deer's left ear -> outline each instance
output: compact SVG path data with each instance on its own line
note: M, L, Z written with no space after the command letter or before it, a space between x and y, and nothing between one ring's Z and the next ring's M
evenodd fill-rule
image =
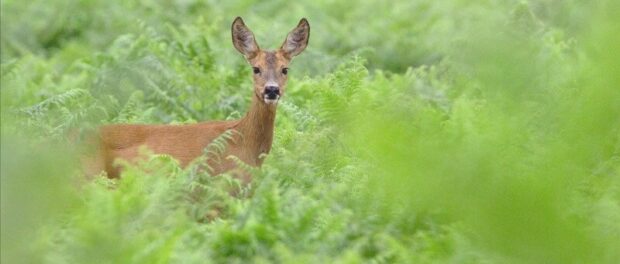
M310 31L310 26L308 22L305 18L302 18L296 28L295 28L287 35L286 39L280 48L289 59L299 54L307 47L309 39Z

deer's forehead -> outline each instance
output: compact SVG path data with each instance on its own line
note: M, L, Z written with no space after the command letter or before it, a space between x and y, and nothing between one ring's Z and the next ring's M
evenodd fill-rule
M264 67L269 68L277 68L281 65L285 65L289 62L288 61L283 55L278 52L274 51L262 51L258 57L257 55L256 62L256 63Z

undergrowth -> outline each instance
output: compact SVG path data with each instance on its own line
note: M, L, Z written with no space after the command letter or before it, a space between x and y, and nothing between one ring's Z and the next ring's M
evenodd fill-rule
M38 1L2 0L1 74L2 142L2 263L532 263L618 263L620 243L620 107L617 2L584 3L580 1L522 1L516 4L497 1L398 1L388 4L367 0L354 5L345 1L315 1L311 3L234 1L218 3L206 1ZM234 157L220 157L235 132L228 131L205 149L202 157L183 169L173 157L145 152L143 162L127 166L120 179L84 179L74 148L82 142L75 139L106 123L159 123L174 124L242 118L251 100L251 69L231 47L229 24L236 15L242 15L263 47L276 47L300 17L307 17L313 29L308 50L293 61L286 96L279 102L273 148L261 168L250 167ZM245 187L231 173L213 177L205 167L206 157L235 160L240 168L252 174L253 182Z

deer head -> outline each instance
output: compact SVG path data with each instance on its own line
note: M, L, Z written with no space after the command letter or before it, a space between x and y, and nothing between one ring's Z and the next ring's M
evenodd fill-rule
M284 42L280 48L274 51L261 50L251 30L245 24L241 18L237 17L232 24L232 38L234 47L242 54L253 69L254 91L258 99L268 105L275 105L284 93L288 75L288 66L293 57L301 53L307 46L309 39L310 27L308 21L303 17L299 23L287 36Z

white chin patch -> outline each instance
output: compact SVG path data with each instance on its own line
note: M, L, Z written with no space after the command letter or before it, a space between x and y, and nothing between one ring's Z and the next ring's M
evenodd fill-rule
M279 96L278 96L274 99L269 99L265 97L264 100L265 103L268 104L276 104L278 102L279 98Z

